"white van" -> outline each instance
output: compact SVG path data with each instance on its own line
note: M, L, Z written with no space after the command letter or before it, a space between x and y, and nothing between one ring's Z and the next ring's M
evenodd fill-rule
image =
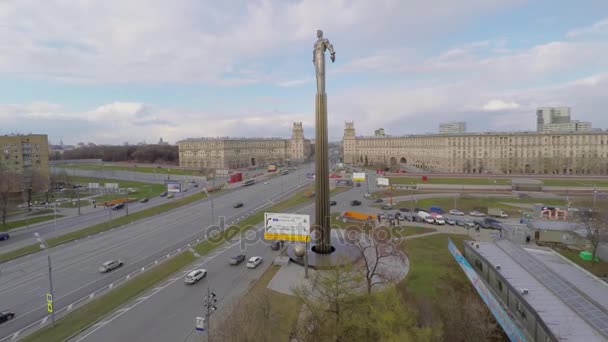
M423 222L432 224L436 222L434 220L429 213L423 211L419 211L417 214L417 215L422 221Z

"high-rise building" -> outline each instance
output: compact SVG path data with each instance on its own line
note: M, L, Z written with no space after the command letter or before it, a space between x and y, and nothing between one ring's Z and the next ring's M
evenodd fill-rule
M32 174L32 171L36 171L44 180L48 181L49 177L49 148L47 135L41 134L30 134L28 135L8 135L0 136L0 167L21 175L26 176Z
M439 125L439 133L442 134L458 134L465 133L466 131L466 122L451 122L449 123L443 123Z
M574 120L567 123L552 123L543 125L543 132L549 133L566 132L587 132L592 130L591 123L589 122L583 122L576 120Z
M550 125L552 131L554 132L563 128L564 132L569 132L572 127L571 125L567 125L570 123L570 107L541 107L536 110L536 132L545 132L545 126ZM563 126L559 126L560 124L564 124Z

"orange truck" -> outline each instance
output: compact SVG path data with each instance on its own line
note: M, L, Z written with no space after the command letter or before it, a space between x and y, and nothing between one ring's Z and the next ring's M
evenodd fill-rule
M127 198L121 198L117 199L100 203L97 204L99 204L108 207L115 205L116 204L129 202L128 201L131 199Z
M345 211L341 213L340 218L344 218L353 220L364 221L368 219L374 220L378 219L376 214L370 214L353 211Z

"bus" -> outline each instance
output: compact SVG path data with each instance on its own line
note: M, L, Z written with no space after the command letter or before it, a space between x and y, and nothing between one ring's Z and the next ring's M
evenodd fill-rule
M251 180L248 180L244 182L243 181L243 186L249 186L254 184L255 182L255 180L253 179L249 179Z

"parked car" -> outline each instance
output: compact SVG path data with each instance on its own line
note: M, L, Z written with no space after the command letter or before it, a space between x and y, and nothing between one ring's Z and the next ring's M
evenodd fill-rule
M394 208L391 205L385 204L381 206L381 209L386 210L390 210Z
M254 256L249 259L247 263L247 268L256 268L262 261L262 257L258 256Z
M445 218L445 223L452 226L456 225L456 220L449 218Z
M164 197L168 195L168 193L169 192L165 191L161 193L160 196L160 197Z
M353 200L350 202L351 206L357 206L361 205L361 201L355 200Z
M417 213L421 211L426 211L424 209L418 208L414 208L414 213Z
M449 212L449 214L453 215L464 216L464 212L461 211L457 209L451 209Z
M329 202L330 207L331 206L333 206L337 205L337 202L333 200Z
M401 212L410 212L410 209L408 208L402 207L404 208L401 208L397 209Z
M167 198L174 198L174 193L173 195L172 193L168 195Z
M469 228L474 228L475 226L475 225L471 220L465 219L460 219L455 221L458 226L461 226L468 229Z
M187 274L185 278L185 283L189 285L197 283L199 281L206 276L207 272L205 269L196 269Z
M15 316L16 315L12 312L8 311L3 311L1 312L0 313L0 324L1 324L13 319Z
M229 261L230 265L237 265L244 261L246 257L244 254L239 254L231 257Z
M377 217L381 219L385 219L386 217L385 213L383 212L378 212L377 215Z
M100 272L103 273L109 272L122 266L123 266L123 262L120 260L111 260L103 263L101 267L99 269Z
M489 229L498 229L498 230L502 229L502 223L499 221L495 219L491 218L485 218L475 221L476 226L480 228Z
M242 203L237 203L233 205L233 208L240 208L244 206L244 204Z
M144 198L140 200L140 203L146 203L150 200L148 198Z
M444 212L442 208L438 206L431 206L429 209L429 213L434 213L443 214Z
M471 216L480 217L485 217L485 214L481 212L477 211L473 211L469 212L470 217Z
M389 220L391 220L395 219L395 218L394 214L390 214L390 212L387 216L388 221Z
M375 199L374 202L375 203L382 203L383 201L383 199L381 198L377 198L379 199Z
M198 183L195 183L193 186L193 187L198 188L199 187Z
M10 237L9 233L5 232L0 232L0 240L8 240Z

